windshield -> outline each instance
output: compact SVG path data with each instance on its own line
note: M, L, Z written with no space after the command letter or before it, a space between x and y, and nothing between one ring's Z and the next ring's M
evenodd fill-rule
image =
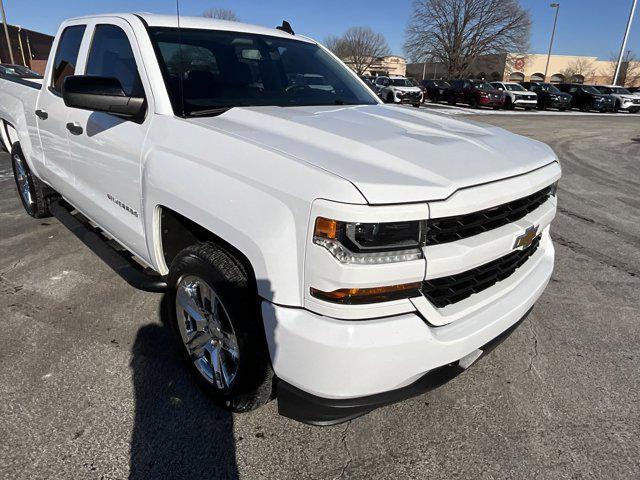
M410 80L405 78L391 78L389 83L393 86L404 87L410 87L414 86Z
M486 82L481 82L483 83L479 83L475 84L475 87L480 90L490 91L495 89L492 85Z
M377 103L371 91L355 79L349 71L321 48L313 43L262 35L223 31L162 28L150 28L150 34L163 71L165 82L175 111L188 115L215 115L235 106L279 106L284 107L318 105L372 105Z
M630 91L625 88L619 87L610 87L609 89L608 87L609 93L626 95L630 95L631 93Z
M436 87L441 88L450 88L450 84L448 82L440 80L434 80L433 82Z
M603 93L599 91L594 87L592 86L587 86L583 85L582 88L585 92L592 94L600 95Z
M561 93L561 92L558 88L551 84L540 84L541 89L547 92L557 94Z
M506 90L511 91L526 91L525 88L518 84L505 84L505 86Z

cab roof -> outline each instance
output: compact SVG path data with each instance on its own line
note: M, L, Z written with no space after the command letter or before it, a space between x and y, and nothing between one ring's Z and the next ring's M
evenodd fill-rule
M173 15L157 14L142 12L138 13L117 13L94 15L73 18L69 20L94 19L108 17L116 17L131 21L136 17L143 20L149 27L162 27L192 29L205 29L223 31L233 31L237 32L258 34L283 38L294 39L310 43L317 43L310 38L298 35L293 35L277 29L239 22L191 16L180 16L178 25L178 15Z

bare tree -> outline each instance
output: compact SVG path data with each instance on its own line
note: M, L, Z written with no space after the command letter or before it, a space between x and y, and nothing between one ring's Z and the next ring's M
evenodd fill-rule
M414 0L411 17L406 30L405 53L412 61L425 61L440 62L447 65L449 77L459 77L467 75L471 67L480 56L490 54L502 54L512 52L525 52L528 48L531 25L531 18L529 12L523 9L518 0Z
M586 58L582 58L578 57L577 59L567 65L565 69L560 72L564 77L566 82L572 82L578 80L581 76L583 81L592 82L596 74L596 69L593 60Z
M204 17L223 20L233 21L238 22L239 18L233 10L222 8L212 8L203 12L202 16Z
M325 45L335 54L354 70L357 74L362 75L367 71L376 60L390 54L390 49L385 38L382 34L374 32L370 27L350 27L342 36L338 37L332 36L325 39Z
M627 50L623 56L620 71L618 78L618 85L625 86L635 86L640 83L640 61L631 50ZM615 74L616 64L618 60L618 55L612 52L609 57L609 65L600 72L600 75L604 77L608 77L610 82L613 83L613 78Z

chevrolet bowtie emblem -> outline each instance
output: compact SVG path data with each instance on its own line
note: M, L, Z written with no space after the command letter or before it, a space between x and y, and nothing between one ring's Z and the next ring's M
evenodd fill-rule
M516 238L513 248L515 249L521 247L527 248L531 245L533 241L537 236L538 226L532 226L527 228L524 233Z

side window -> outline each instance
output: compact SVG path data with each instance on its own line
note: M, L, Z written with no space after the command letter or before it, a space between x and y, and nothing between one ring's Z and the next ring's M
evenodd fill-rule
M144 93L133 53L128 39L125 33L121 28L114 25L102 24L96 26L89 54L85 74L117 78L120 82L126 95L131 96L143 96Z
M78 25L65 28L61 35L54 60L51 87L56 92L61 93L64 79L68 76L74 74L79 50L86 27L85 25Z

